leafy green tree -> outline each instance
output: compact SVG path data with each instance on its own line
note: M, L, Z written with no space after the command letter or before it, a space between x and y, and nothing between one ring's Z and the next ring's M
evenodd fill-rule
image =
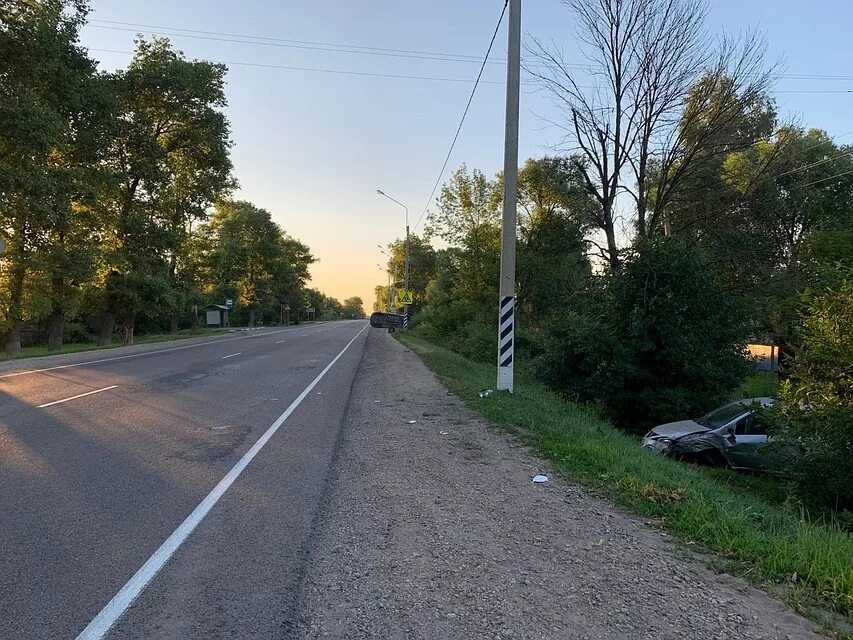
M518 178L519 192L519 238L517 248L517 291L519 304L524 313L522 322L537 327L543 318L555 312L564 311L576 301L577 293L582 290L590 273L585 233L595 226L596 203L587 193L575 159L562 157L546 157L537 159L528 159L520 170ZM502 175L497 181L502 191Z
M436 252L427 240L412 233L409 244L409 287L413 292L417 301L423 301L428 284L435 277L436 261ZM405 269L405 241L401 238L388 245L391 257L387 260L387 268L391 274L393 288L403 288Z
M800 452L789 463L799 494L833 508L853 510L853 423L853 291L853 270L848 266L829 267L824 284L810 289L804 295L804 312L802 326L796 337L797 344L789 378L783 383L781 395L781 426L776 438Z
M464 165L453 173L450 179L441 189L437 210L430 214L427 226L427 237L437 236L453 247L462 250L455 253L458 294L492 309L496 301L500 251L500 195L497 182L489 180L478 170L471 171Z
M8 304L3 310L6 333L6 354L12 358L20 353L21 327L27 315L27 304L41 297L48 309L62 317L66 279L87 276L86 251L68 249L73 239L90 237L80 230L88 223L72 201L86 189L87 165L94 161L93 148L97 148L97 118L91 117L98 103L94 65L79 44L79 32L88 11L88 3L82 0L46 0L39 2L12 1L0 4L0 231L7 248L2 261L2 281L8 292ZM54 284L53 301L46 299L44 288L33 290L37 282ZM34 316L43 310L30 309Z
M347 319L363 319L365 316L362 297L355 296L345 299L342 305L342 309L343 317Z
M135 317L143 308L174 312L180 304L179 269L189 228L193 221L203 218L210 203L230 187L230 171L228 126L221 109L225 106L224 89L225 66L206 62L187 61L181 53L173 50L166 38L150 41L138 40L136 54L127 69L116 78L120 99L120 117L110 156L110 165L115 181L111 209L112 226L106 240L103 280L106 314L102 339L108 339L116 315L123 319L125 343L132 343Z
M554 320L543 335L536 364L537 375L547 383L582 400L603 404L619 423L639 431L653 424L697 415L725 397L749 370L743 354L743 318L719 283L714 268L700 250L678 237L640 240L626 259L622 269L608 278L602 290L587 299L587 307Z
M314 259L305 245L285 235L266 210L244 201L221 201L216 204L210 223L199 231L199 235L207 240L201 243L209 247L204 258L208 263L207 276L209 283L207 290L213 297L221 300L231 298L248 313L248 324L253 327L257 318L265 309L277 318L280 305L289 304L293 310L302 305L296 304L308 275L308 268Z

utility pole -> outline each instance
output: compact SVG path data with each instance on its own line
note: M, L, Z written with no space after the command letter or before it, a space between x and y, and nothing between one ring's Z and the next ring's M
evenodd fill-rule
M506 100L503 210L502 214L501 259L499 291L498 356L497 390L513 391L514 381L515 279L517 197L520 60L521 28L521 0L509 0L508 49Z

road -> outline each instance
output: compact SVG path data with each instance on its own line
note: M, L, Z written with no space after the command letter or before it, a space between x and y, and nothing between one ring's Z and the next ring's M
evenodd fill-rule
M215 339L179 349L172 343L154 351L86 363L71 356L62 365L29 372L0 372L0 638L140 638L289 637L315 519L321 502L367 335L364 321L261 330L249 335Z

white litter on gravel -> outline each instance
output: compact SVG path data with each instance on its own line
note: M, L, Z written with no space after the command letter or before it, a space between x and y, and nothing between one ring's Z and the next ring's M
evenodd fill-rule
M542 474L538 474L533 477L532 482L536 484L544 484L549 482L549 480L548 476Z

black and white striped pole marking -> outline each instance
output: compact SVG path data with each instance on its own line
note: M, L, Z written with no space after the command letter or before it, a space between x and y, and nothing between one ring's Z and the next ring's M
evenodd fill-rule
M513 383L514 336L514 298L510 296L501 297L500 304L498 358L498 388L512 391Z
M409 318L408 312L405 312L403 316L403 328L406 329L408 328Z
M501 264L499 290L498 359L497 389L513 392L514 341L515 319L514 312L515 286L516 222L517 194L520 62L521 20L521 0L509 0L508 48L504 169L504 185L501 242Z

